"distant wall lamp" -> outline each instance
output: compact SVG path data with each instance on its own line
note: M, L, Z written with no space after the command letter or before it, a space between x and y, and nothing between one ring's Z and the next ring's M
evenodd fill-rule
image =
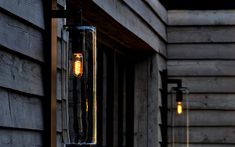
M178 86L176 87L172 87L172 91L173 90L175 91L176 101L177 105L176 106L176 111L178 115L182 114L183 112L183 95L184 93L188 93L188 89L186 87L182 87L182 80L178 79L168 79L167 82L167 84L175 84Z

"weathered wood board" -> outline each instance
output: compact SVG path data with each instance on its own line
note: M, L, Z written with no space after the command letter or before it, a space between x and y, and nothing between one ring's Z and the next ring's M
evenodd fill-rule
M0 42L1 46L20 53L40 61L43 61L43 37L41 32L40 31L29 26L0 12ZM5 1L8 2L12 2L10 1Z
M234 47L235 49L235 45L234 43L216 44L193 44L187 44L181 43L183 44L171 44L167 45L167 54L169 59L173 59L178 60L182 59L183 60L194 60L192 59L205 60L228 60L235 59L235 52Z
M136 12L139 16L140 17L148 23L149 27L150 27L164 39L166 40L166 27L164 23L159 19L157 15L154 14L144 2L145 1L139 0L123 0L126 4Z
M107 13L111 16L123 26L141 39L155 50L155 51L160 52L164 51L165 49L165 44L163 40L159 38L157 34L156 34L144 24L142 20L133 12L120 1L111 1L107 0L103 1L93 0L95 4L96 4L100 7ZM139 31L141 30L146 30L144 31ZM125 21L128 20L130 21Z
M39 27L44 29L45 28L44 24L43 5L43 1L41 0L32 0L34 1L28 0L19 1L17 0L1 0L0 3L0 7L6 10L23 19L24 19L29 22Z
M25 59L21 57L16 56L1 50L0 51L0 86L16 90L23 92L40 96L44 95L43 89L42 74L42 70L41 65Z
M168 68L169 76L188 76L201 77L205 76L204 77L208 76L213 77L219 76L223 77L230 76L235 76L235 59L234 61L222 60L219 61L215 60L208 60L204 61L200 60L173 60L169 61L168 62Z
M2 89L0 89L0 96L1 100L0 107L1 108L0 115L0 126L14 128L22 129L43 130L43 118L42 101L40 97L30 96L24 96L20 94L8 90Z
M0 132L0 146L5 147L23 147L27 146L28 147L32 147L43 146L42 141L42 136L41 132L25 131L17 130L13 130L1 129Z
M190 110L188 111L189 117L189 124L192 128L192 126L203 127L217 127L221 126L226 127L235 127L235 117L231 117L235 115L235 111L231 110L232 111L226 110L228 111L216 110L205 110L207 111L200 109L202 110ZM172 109L173 113L172 115L169 111L168 116L168 121L169 119L168 125L171 126L173 125L170 121L174 118L175 123L174 124L174 126L182 126L186 127L186 109L181 115L177 115L176 113L176 109Z
M212 25L234 25L235 23L235 11L233 10L202 10L193 10L195 11L189 10L172 10L168 11L168 25L184 26L189 25L207 25L205 26Z
M196 110L206 110L204 111L210 110L221 111L225 110L229 111L234 111L235 109L235 94L224 93L212 94L207 94L203 93L199 94L192 94L192 93L184 97L184 101L186 101L187 98L189 102L189 109ZM169 109L171 106L171 102L169 99L168 103ZM170 100L170 95L169 98Z
M191 26L187 27L168 27L168 42L171 43L222 43L235 42L235 26L212 26L214 27L208 26L198 26L194 27Z
M218 144L225 144L229 143L230 144L234 144L235 142L235 128L233 127L190 127L189 130L189 137L190 143L207 144L207 143ZM186 143L186 128L181 127L177 127L176 129L175 127L175 142L178 143ZM170 129L169 132L169 137L173 134L172 133ZM169 138L169 143L170 141L171 143L171 138Z

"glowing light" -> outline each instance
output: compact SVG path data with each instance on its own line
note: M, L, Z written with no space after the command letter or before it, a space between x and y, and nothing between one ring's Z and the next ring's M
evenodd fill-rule
M183 111L182 102L177 102L177 114L182 114Z
M74 53L73 56L73 75L76 77L81 78L83 74L83 57L82 53Z

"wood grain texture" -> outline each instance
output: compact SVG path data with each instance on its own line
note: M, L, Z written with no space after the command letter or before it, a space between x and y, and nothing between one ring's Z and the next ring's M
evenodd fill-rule
M190 109L207 110L235 110L235 94L230 94L227 93L223 94L191 94L188 96L189 100L189 107Z
M123 0L126 4L136 12L139 16L140 17L144 20L145 20L148 25L157 33L164 39L166 40L166 28L164 23L160 20L159 19L144 2L145 1L139 0Z
M235 69L233 68L235 65L235 60L233 61L220 61L212 60L208 61L194 60L189 60L191 61L185 60L178 61L174 60L173 61L169 61L167 62L169 75L172 76L194 76L198 77L207 76L215 77L216 76L235 76Z
M155 54L151 56L148 61L148 75L147 79L148 83L148 105L147 110L148 108L148 121L147 119L148 125L148 147L153 147L158 143L160 138L158 133L158 129L159 129L157 124L159 124L159 107L156 106L159 106L159 99L161 99L161 97L159 97L159 91L156 91L156 89L159 89L158 80L159 67L158 66L159 63L157 62L159 57L158 54Z
M148 69L148 68L146 65L149 63L145 60L137 63L135 69L135 91L134 98L135 96L134 105L134 147L142 147L147 145L148 139L148 107L147 109L148 101L148 83L146 79L148 79L147 75Z
M182 60L186 59L185 60L199 59L197 60L208 59L222 60L229 59L235 59L235 52L234 47L235 49L235 44L231 43L227 43L229 44L171 44L167 45L167 54L169 59L173 59L178 60L182 59Z
M145 0L145 3L146 1L158 15L163 21L164 22L167 24L168 22L168 18L167 20L168 15L167 17L167 11L163 5L158 1L160 0Z
M12 89L23 92L40 96L43 96L44 94L43 90L42 73L41 65L35 63L17 56L8 53L0 50L0 86Z
M169 11L168 12L168 25L184 26L189 25L234 25L235 23L235 18L234 20L235 15L235 11L233 10L206 10L208 11L202 10L204 11L197 10L191 11L193 10L171 10Z
M231 143L230 145L230 143L226 144L219 144L221 143L217 144L215 143L211 143L205 144L207 143L201 144L197 143L199 144L194 144L190 143L189 146L192 147L234 147L235 144ZM177 143L173 145L175 145L175 147L179 147L186 146L186 144L181 143ZM172 144L168 144L168 147L172 147Z
M21 1L17 0L3 0L1 1L0 2L0 6L1 8L6 10L23 19L24 19L29 22L41 28L45 28L44 24L43 11L43 5L42 0L25 0Z
M235 94L231 94L225 93L224 94L220 93L216 94L207 94L201 93L203 94L189 94L189 95L184 97L184 100L185 102L187 98L189 101L189 109L194 110L203 110L207 111L208 110L223 111L227 110L226 111L232 110L231 111L235 110ZM171 106L170 96L169 94L168 108L172 107ZM174 107L175 109L175 106Z
M210 93L214 94L213 93L217 94L222 93L234 93L235 91L235 78L231 77L176 77L183 80L183 86L187 87L190 89L190 93L203 93L207 94ZM171 78L173 78L172 76Z
M42 102L40 98L31 96L25 96L2 89L0 89L0 95L1 99L0 108L1 108L0 115L0 126L15 128L39 130L43 130L43 117Z
M0 44L6 48L10 49L38 60L43 62L43 37L41 32L14 19L0 12ZM13 2L11 1L6 1L6 3Z
M221 126L226 127L226 126L229 127L230 126L235 127L235 117L230 117L235 115L235 111L231 111L211 110L205 110L207 111L200 109L202 110L189 110L189 124L192 128L192 126L205 127L210 127L212 126L217 127ZM175 109L173 110L174 120L175 121L174 126L186 126L186 110L184 111L182 115L177 115ZM169 122L168 123L169 126L173 126L172 125L170 121L172 120L172 116L169 112L168 118Z
M168 42L171 43L220 43L235 42L235 27L233 26L215 26L211 27L200 26L196 27L169 27L167 31L168 33Z
M42 134L39 132L26 131L14 130L1 129L0 134L0 146L5 147L38 147L43 146L42 141Z
M94 3L100 7L107 13L111 16L123 26L131 32L137 36L150 46L156 51L158 52L165 51L165 45L163 41L151 30L146 26L138 16L127 7L120 1L115 1L105 0L101 1L97 0L93 0ZM141 30L146 30L144 31L139 31ZM128 20L130 21L125 21Z
M56 122L57 124L57 133L60 132L61 134L62 130L62 121L63 123L62 117L63 119L62 114L62 103L59 101L57 101L57 118L56 116L57 120Z
M235 127L190 127L189 130L189 137L190 143L194 143L205 144L209 143L216 144L227 144L225 143L234 144L235 142ZM175 128L175 142L181 143L185 143L186 139L185 130L186 132L185 128L179 127L177 128ZM169 136L171 136L171 131L169 131Z

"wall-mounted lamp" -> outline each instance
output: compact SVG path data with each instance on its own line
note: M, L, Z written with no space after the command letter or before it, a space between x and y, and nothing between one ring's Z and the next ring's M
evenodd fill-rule
M85 145L95 145L97 141L96 142L97 134L97 125L96 119L97 121L96 100L96 28L92 26L78 26L69 28L70 42L70 55L71 60L70 65L70 81L69 88L71 92L69 98L69 105L70 110L69 112L70 134L70 139L71 143L73 143L84 146Z
M176 124L184 125L185 122L185 126L189 126L189 111L188 107L189 99L188 97L189 91L187 88L182 86L182 80L180 79L169 79L168 75L167 70L164 70L160 72L162 83L162 106L161 111L162 115L162 126L161 130L162 134L162 138L163 146L168 146L168 145L170 134L168 134L169 130L169 126L170 124L171 132L171 142L174 143L175 141L175 128L174 130L175 124ZM188 132L186 132L186 138L188 138ZM182 129L179 130L182 131ZM185 109L185 114L184 112Z
M68 107L68 121L64 122L68 127L68 136L65 143L66 147L73 146L87 146L96 145L97 141L97 113L96 90L96 52L96 28L92 26L82 26L82 10L73 10L68 8L68 10L52 10L52 17L57 18L67 18L68 26L65 26L65 29L69 31L69 59L70 61L69 66L68 99L67 105Z
M186 87L182 87L182 81L179 79L168 79L167 82L167 84L176 84L177 87L172 87L172 91L176 92L175 93L176 107L176 111L178 115L182 114L183 112L183 108L184 110L183 105L183 95L188 93L188 89Z

